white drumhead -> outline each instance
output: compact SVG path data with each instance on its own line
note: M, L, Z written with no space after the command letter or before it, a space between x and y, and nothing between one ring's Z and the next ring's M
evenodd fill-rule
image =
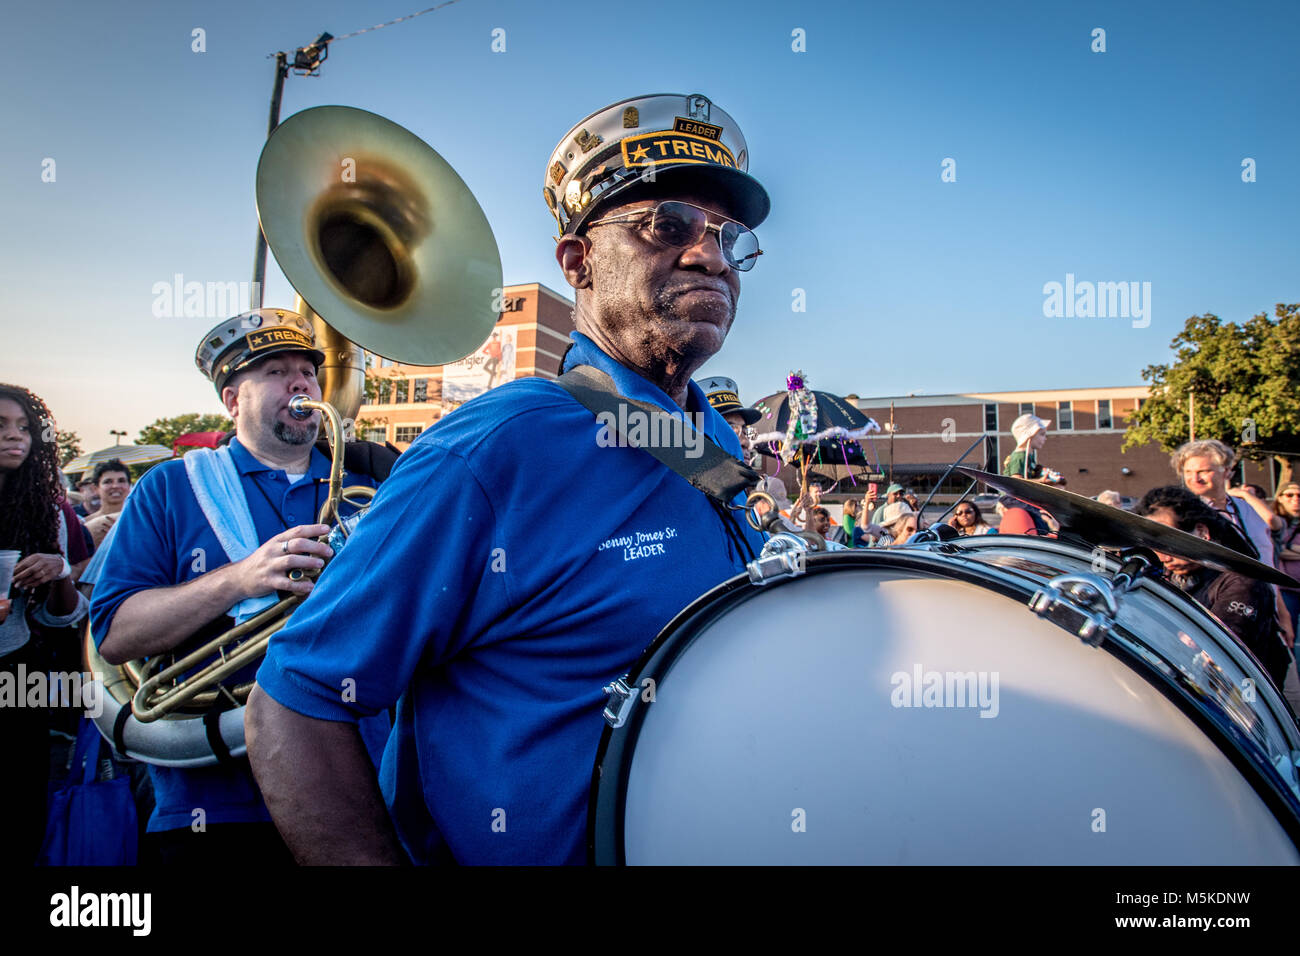
M634 745L624 812L624 848L628 864L1295 864L1300 854L1260 797L1214 742L1145 679L1104 649L1090 647L1012 599L961 581L866 567L825 572L756 593L707 626L660 680Z

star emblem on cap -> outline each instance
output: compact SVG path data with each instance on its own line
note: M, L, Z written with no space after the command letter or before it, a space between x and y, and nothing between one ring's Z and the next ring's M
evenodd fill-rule
M646 160L648 154L648 150L644 145L640 145L635 149L631 151L630 156L631 160L635 162L640 162Z

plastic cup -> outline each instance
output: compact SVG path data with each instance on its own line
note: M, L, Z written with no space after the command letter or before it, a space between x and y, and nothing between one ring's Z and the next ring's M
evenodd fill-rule
M0 598L7 597L11 586L14 569L20 558L21 554L18 550L0 550Z

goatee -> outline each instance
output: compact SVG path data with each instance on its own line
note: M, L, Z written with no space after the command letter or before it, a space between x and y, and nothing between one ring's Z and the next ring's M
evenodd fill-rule
M273 427L273 433L276 438L285 443L292 445L304 445L313 442L317 433L317 427L315 423L304 422L300 423L296 422L290 423L276 420Z

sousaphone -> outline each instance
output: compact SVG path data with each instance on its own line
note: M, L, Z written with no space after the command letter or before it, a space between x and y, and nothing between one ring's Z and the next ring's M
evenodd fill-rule
M324 402L307 404L324 412L331 436L339 436L342 422L355 418L364 398L364 350L406 365L435 366L455 362L476 351L489 336L498 318L502 272L496 241L482 209L453 168L420 138L384 117L351 107L323 106L296 113L278 126L263 148L256 172L256 202L260 225L272 253L298 296L295 310L312 320L317 346L327 356L319 374ZM230 687L222 682L260 657L271 634L283 627L299 599L290 598L164 670L134 662L117 668L102 659L87 628L85 643L87 670L101 675L99 729L124 752L143 761L173 766L198 766L216 761L211 737L218 735L232 756L243 755L243 704L252 683ZM237 705L209 723L189 719L212 711L220 696ZM323 511L336 511L342 490L332 473L330 500ZM192 671L201 656L212 661L186 680L171 677ZM334 441L334 473L341 471L342 441ZM119 712L128 706L134 713L118 721Z

